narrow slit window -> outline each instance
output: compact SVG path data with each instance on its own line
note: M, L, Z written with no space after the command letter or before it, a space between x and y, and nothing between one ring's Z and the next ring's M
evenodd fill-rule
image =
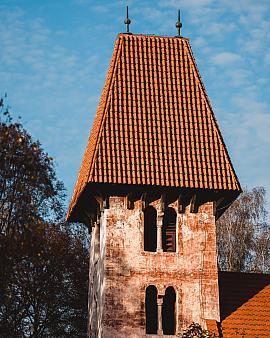
M158 323L158 319L157 298L157 290L155 286L151 285L149 286L148 286L146 290L145 303L146 323L146 334L157 334Z
M176 320L175 308L176 298L176 294L174 288L170 286L166 289L165 294L163 299L162 312L162 324L163 334L166 335L173 335L175 334Z
M155 252L157 247L157 226L156 222L157 218L157 213L155 208L151 206L148 207L144 209L144 251Z
M162 240L163 252L176 252L176 215L177 217L175 210L172 208L166 208L164 212L163 224L162 231Z

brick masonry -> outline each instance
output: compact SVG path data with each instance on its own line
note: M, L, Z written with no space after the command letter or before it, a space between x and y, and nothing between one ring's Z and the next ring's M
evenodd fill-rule
M217 271L215 218L213 214L213 202L208 202L201 206L198 213L190 213L188 206L185 214L177 214L177 252L145 252L143 246L144 216L141 206L141 202L137 201L133 210L127 210L125 197L110 197L109 209L105 209L93 230L90 254L89 324L89 337L119 338L130 337L152 337L145 334L145 291L148 285L156 285L159 295L164 294L167 286L173 286L176 292L176 336L185 328L194 321L205 327L205 319L219 320L218 276ZM152 203L160 214L161 208L160 200ZM169 205L177 210L176 202Z

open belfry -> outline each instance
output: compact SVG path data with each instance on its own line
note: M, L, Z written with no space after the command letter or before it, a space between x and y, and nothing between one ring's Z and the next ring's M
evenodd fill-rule
M176 337L193 322L200 323L205 329L220 320L216 240L216 221L242 191L231 162L195 61L188 38L180 37L181 22L177 21L178 35L173 37L135 34L129 33L130 20L126 18L127 33L118 34L110 65L68 213L68 220L85 223L91 232L89 291L89 337L119 338L124 337Z

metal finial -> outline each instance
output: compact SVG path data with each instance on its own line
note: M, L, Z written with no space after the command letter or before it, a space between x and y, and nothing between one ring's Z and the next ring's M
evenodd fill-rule
M126 26L126 33L129 33L129 26L131 23L131 21L128 16L128 6L126 6L126 18L124 22Z
M178 31L178 36L181 37L180 32L182 25L181 21L180 20L180 10L178 10L178 21L176 23L176 27Z

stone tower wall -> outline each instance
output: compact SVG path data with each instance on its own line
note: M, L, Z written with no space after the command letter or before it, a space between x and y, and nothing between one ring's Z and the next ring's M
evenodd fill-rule
M99 224L96 224L92 237L90 257L89 325L89 337L119 338L134 337L152 337L145 334L145 290L150 285L155 285L158 290L158 295L162 296L168 286L173 286L176 292L176 335L193 321L205 326L205 319L211 319L219 321L219 306L216 249L216 241L215 218L213 214L213 203L207 203L200 207L198 213L189 213L189 206L184 214L177 214L177 252L145 252L143 244L144 238L144 214L142 210L140 201L136 202L133 210L127 210L125 197L110 197L109 208L104 210L99 221L100 225L100 237L98 233ZM158 210L158 223L161 213L159 200L151 204ZM169 205L177 210L177 203Z

